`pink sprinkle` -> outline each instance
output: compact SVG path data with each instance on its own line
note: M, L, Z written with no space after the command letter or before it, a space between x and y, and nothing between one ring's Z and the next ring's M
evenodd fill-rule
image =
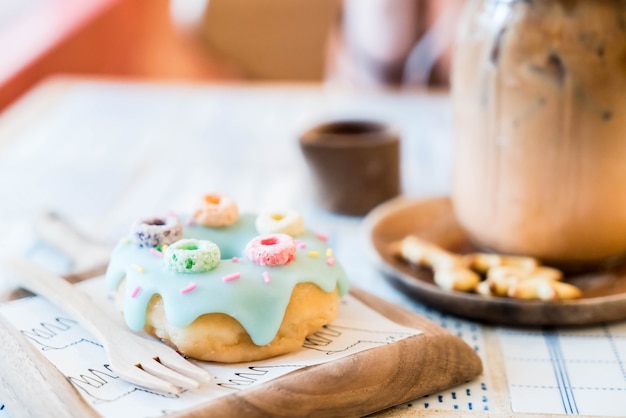
M271 279L269 274L266 270L262 275L265 283L270 283L271 281Z
M223 281L226 282L238 279L241 277L241 274L238 272L231 274L223 277Z
M185 223L186 226L191 226L193 223L193 218L189 218Z
M320 233L318 233L317 232L316 237L319 239L323 241L328 241L328 236L324 234Z
M161 258L163 257L163 253L162 252L155 249L156 248L151 248L150 251L152 254L156 256Z
M336 261L334 257L329 257L326 262L328 266L332 266L334 265Z
M196 289L197 286L195 282L193 282L187 286L180 289L180 293L183 294L190 292Z
M178 217L178 216L176 212L172 210L172 212L171 210L168 214L168 216L174 217Z
M296 245L300 248L303 249L307 247L306 243L302 242L300 242Z
M134 298L138 295L141 290L141 288L142 287L138 286L132 291L131 296L133 298Z
M238 257L233 257L232 260L233 263L237 263L239 261Z

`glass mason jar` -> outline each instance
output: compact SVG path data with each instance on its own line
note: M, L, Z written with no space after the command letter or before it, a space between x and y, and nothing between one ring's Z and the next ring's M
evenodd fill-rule
M600 262L626 253L626 0L469 0L461 20L453 58L452 85L456 142L452 200L458 220L478 245L501 252L534 256L547 262L578 265Z

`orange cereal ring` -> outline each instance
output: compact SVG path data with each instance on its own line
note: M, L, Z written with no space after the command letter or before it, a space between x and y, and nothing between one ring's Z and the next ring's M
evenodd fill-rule
M201 207L194 214L194 219L198 224L209 227L224 227L232 224L238 220L239 214L237 205L234 200L226 196L218 194L208 194L203 197Z

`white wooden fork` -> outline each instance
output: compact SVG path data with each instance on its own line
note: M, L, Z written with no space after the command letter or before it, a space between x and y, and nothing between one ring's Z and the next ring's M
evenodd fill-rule
M140 337L113 320L94 303L88 296L60 277L30 262L20 259L11 259L3 261L16 275L22 287L42 296L71 315L103 345L107 353L111 369L122 378L132 383L149 389L176 394L180 393L180 388L193 389L198 388L201 382L208 382L211 376L205 371L189 362L169 347L158 341Z

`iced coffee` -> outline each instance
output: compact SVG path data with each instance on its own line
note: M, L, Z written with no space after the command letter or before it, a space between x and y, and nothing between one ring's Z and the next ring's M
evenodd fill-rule
M453 202L457 217L479 246L502 252L534 256L547 262L568 263L595 263L626 253L626 0L568 0L502 1L469 1L462 21L455 49L452 78L456 144L453 189Z

